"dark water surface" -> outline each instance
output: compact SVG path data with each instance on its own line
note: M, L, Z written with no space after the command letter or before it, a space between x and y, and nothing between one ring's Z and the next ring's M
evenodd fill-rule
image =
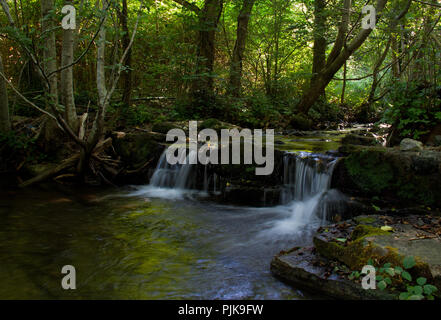
M179 194L175 190L149 189L135 192L124 190L57 190L40 188L1 192L0 200L0 299L57 299L61 298L82 299L290 299L305 298L302 293L283 284L271 276L269 265L272 257L280 250L309 242L311 238L309 232L314 229L313 225L304 226L295 231L281 232L275 226L290 216L291 207L249 208L218 205L205 200L189 199L189 195ZM77 275L77 290L63 290L61 286L61 268L65 265L74 265Z

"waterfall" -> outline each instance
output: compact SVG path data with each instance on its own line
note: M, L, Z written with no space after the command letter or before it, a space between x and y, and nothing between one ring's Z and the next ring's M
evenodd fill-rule
M193 151L189 152L188 157L184 154L180 156L185 158L185 163L180 158L179 163L172 165L167 162L166 155L166 151L164 151L159 160L156 168L152 177L151 176L150 185L156 187L163 187L177 189L191 189L195 187L196 181L196 177L197 173L196 168L197 165L191 164L197 156L197 152ZM178 164L183 162L184 164Z
M315 154L306 152L292 153L287 152L283 158L283 182L280 193L280 206L267 209L281 214L283 218L274 221L271 230L276 229L278 233L290 233L294 231L303 229L305 225L314 224L323 224L328 218L342 210L345 200L342 194L337 190L330 190L332 174L337 161L335 157L322 154ZM182 198L191 194L209 195L219 193L217 186L220 181L215 173L210 172L209 166L190 164L197 156L197 152L193 151L183 156L183 164L170 165L167 161L165 151L161 156L147 188L149 195L168 198ZM262 197L266 198L265 190Z
M337 160L334 158L327 156L303 152L296 154L288 153L284 155L283 162L284 166L283 181L283 186L280 200L283 205L292 201L303 201L315 196L329 189L333 171Z
M284 218L275 222L271 230L276 232L289 234L294 231L301 230L305 225L314 224L323 224L330 215L341 209L344 202L342 194L336 190L330 190L332 174L338 159L328 156L303 152L299 153L285 153L283 160L284 169L283 176L283 185L280 197L281 205L280 209L284 214Z

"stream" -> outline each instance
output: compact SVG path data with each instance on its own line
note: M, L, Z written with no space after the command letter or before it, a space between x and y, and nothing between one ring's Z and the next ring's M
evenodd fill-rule
M247 207L216 204L202 190L188 190L170 182L171 175L182 184L182 179L189 179L188 168L165 168L159 163L150 185L112 189L52 187L36 187L31 189L1 191L0 200L0 299L305 299L317 298L282 283L270 274L271 258L281 250L312 243L312 234L318 226L326 223L326 198L343 196L335 190L328 190L335 159L318 151L333 150L342 136L334 134L328 138L299 137L288 140L300 147L284 144L290 151L285 161L284 184L279 206L270 207ZM76 270L77 290L63 290L61 286L61 267L72 264ZM307 149L308 144L312 145L312 150Z

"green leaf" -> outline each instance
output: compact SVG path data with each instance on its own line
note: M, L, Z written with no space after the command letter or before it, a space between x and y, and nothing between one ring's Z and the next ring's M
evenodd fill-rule
M405 257L403 261L403 265L405 269L409 269L415 266L416 264L414 257L410 256L406 257Z
M391 267L391 263L385 263L384 266L384 268L390 268Z
M403 293L400 293L399 298L399 300L407 300L409 296L409 293L405 292L401 292Z
M404 270L400 267L399 266L395 267L395 273L399 274L400 275L403 271Z
M423 287L419 286L417 286L413 287L413 290L412 290L415 295L422 295L423 291Z
M380 281L377 286L379 286L377 287L381 290L383 290L387 287L387 283L384 281Z
M395 272L393 268L388 268L384 271L387 273L391 276L394 276L395 274Z
M433 286L434 285L426 284L428 285L424 285L423 290L424 288L424 293L428 295L430 295L438 290L437 287Z
M376 281L382 281L383 280L383 276L379 275L376 276Z
M389 226L382 226L381 229L383 231L393 231L393 228Z
M411 276L407 271L403 271L401 275L402 277L403 278L409 281L412 281L412 277Z
M416 279L416 282L421 286L425 285L427 281L427 279L423 277L420 277Z
M344 243L348 240L345 238L336 238L336 240L340 242Z
M410 300L421 300L425 298L421 295L412 295L407 299Z
M391 285L392 284L392 280L388 277L385 277L384 280L388 285Z

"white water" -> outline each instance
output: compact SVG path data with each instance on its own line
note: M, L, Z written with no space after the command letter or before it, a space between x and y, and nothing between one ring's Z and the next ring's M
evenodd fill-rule
M179 164L180 163L184 163L183 159L179 159L178 164L171 165L167 162L166 155L166 151L164 151L159 160L157 166L153 175L150 181L150 185L156 187L165 187L175 189L190 189L194 188L196 177L193 176L194 170L193 171L194 165L189 163L194 163L198 153L194 151L190 151L188 156L185 160L185 164ZM184 152L181 157L185 156Z
M269 208L254 208L256 214L274 213L276 217L262 227L262 235L290 235L325 224L330 211L338 210L343 202L343 195L336 190L329 190L331 182L332 175L337 159L327 156L303 152L299 153L287 153L284 158L283 186L280 197L281 205ZM197 165L191 165L189 160L197 156L197 152L190 152L184 164L169 165L164 151L158 163L149 185L141 188L130 194L136 196L145 195L149 197L172 199L192 198L194 195L207 196L209 192L216 192L217 178L215 174L211 175L207 172L207 165L200 174L204 176L200 186L201 190L197 190Z
M308 227L324 225L331 210L338 210L343 201L343 195L336 190L329 190L333 171L338 159L320 155L315 155L310 153L302 152L297 154L286 154L284 158L284 185L281 194L281 201L282 205L277 208L283 217L273 223L265 233L289 234L300 231Z

